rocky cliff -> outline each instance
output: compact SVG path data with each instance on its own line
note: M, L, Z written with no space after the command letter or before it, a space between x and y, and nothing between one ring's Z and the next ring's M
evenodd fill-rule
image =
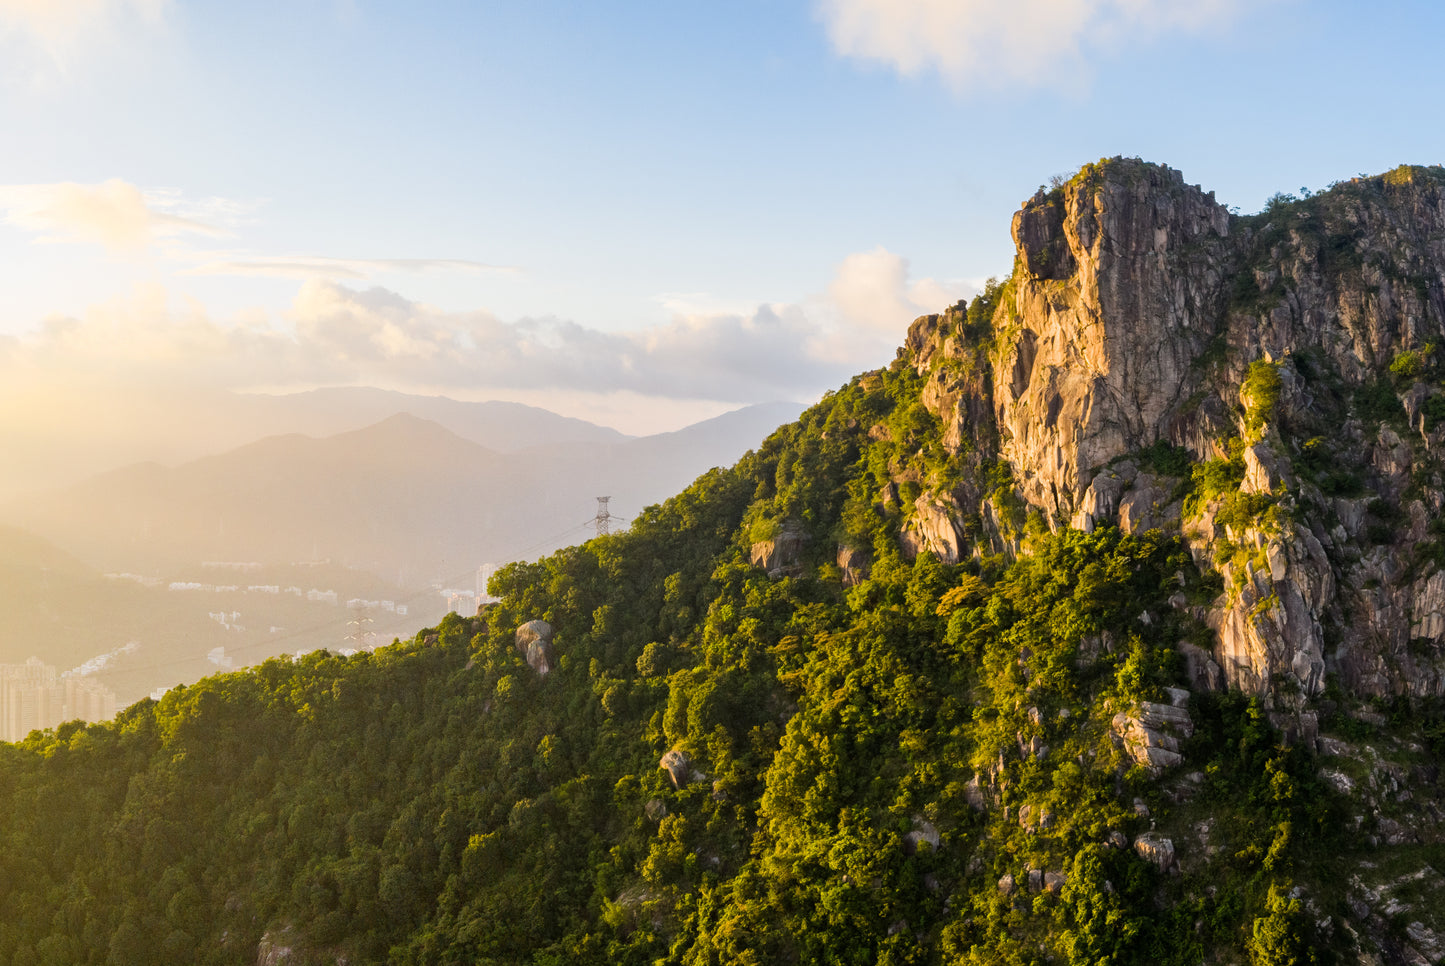
M900 355L928 380L923 401L943 422L949 452L971 464L951 493L920 495L913 542L954 556L1018 550L997 522L1002 500L977 481L991 457L1011 471L1012 492L1043 526L1179 529L1201 567L1219 572L1222 591L1198 612L1218 633L1213 652L1191 656L1197 685L1227 684L1270 698L1278 708L1301 711L1332 679L1362 696L1445 694L1445 529L1434 523L1445 501L1445 427L1445 172L1438 168L1402 167L1379 177L1353 179L1304 198L1277 196L1258 216L1236 216L1174 169L1135 160L1114 159L1087 166L1068 182L1027 200L1012 222L1017 251L1012 278L986 296L991 315L983 326L955 311L917 320ZM972 513L985 522L972 546L949 547L946 532ZM940 518L949 505L961 507L949 529Z

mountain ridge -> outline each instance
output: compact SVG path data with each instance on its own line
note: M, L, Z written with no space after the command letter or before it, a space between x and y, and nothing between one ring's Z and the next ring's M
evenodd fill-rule
M1431 242L1445 171L1408 168L1309 199L1280 200L1253 222L1233 217L1167 167L1111 158L1025 203L1015 225L1020 252L1011 278L914 325L892 365L854 378L727 468L711 470L619 531L497 572L489 586L500 602L371 654L276 659L132 706L111 726L70 725L0 750L0 897L14 912L0 928L0 959L97 963L605 963L1170 964L1434 963L1445 957L1445 814L1437 781L1445 762L1445 706L1432 682L1445 623L1418 622L1418 589L1442 582L1431 526L1436 451L1430 399L1445 396L1431 341L1445 324L1432 293L1445 282L1445 250ZM1318 355L1270 348L1298 313L1326 343ZM1393 212L1413 229L1334 240L1353 210L1360 221ZM1370 255L1430 270L1412 302Z
M544 543L561 528L536 516L564 509L579 523L592 513L596 484L616 498L616 512L630 513L673 492L712 464L734 460L799 406L783 403L747 407L674 433L609 442L549 443L511 453L492 451L431 420L408 413L393 414L370 426L317 438L297 432L274 436L172 467L149 463L117 469L40 499L9 507L6 515L105 569L126 570L174 566L215 559L256 559L275 563L321 556L349 560L405 585L508 558L521 547L552 549L571 541Z

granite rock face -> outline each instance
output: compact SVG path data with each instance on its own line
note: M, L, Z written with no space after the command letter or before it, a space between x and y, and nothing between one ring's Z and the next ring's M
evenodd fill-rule
M1134 843L1135 852L1144 860L1154 865L1162 872L1166 872L1175 861L1175 849L1172 840L1159 834L1150 832L1139 836Z
M1187 708L1142 701L1133 712L1118 712L1111 721L1111 730L1119 743L1134 761L1156 776L1181 763L1183 757L1179 753L1179 741L1193 735L1193 723Z
M948 564L958 563L963 556L963 537L955 521L960 517L960 508L951 495L937 495L925 493L918 497L914 503L915 514L912 523L902 537L905 558L912 559L925 550L933 552L941 562Z
M663 755L658 766L667 773L675 788L682 788L692 783L705 780L708 776L696 769L690 756L683 750L674 748Z
M1050 528L1117 526L1129 533L1180 531L1201 570L1219 572L1225 588L1213 602L1191 605L1217 634L1213 647L1182 646L1197 687L1235 687L1297 712L1321 692L1330 673L1357 696L1445 696L1445 524L1445 328L1445 169L1404 167L1377 177L1352 179L1305 199L1281 199L1257 216L1238 217L1173 169L1136 160L1115 159L1088 166L1069 182L1026 201L1012 223L1017 252L1013 277L998 292L986 334L962 305L915 321L899 360L925 379L922 402L942 422L943 444L956 466L948 491L928 484L906 514L902 548L908 556L929 549L945 561L1026 552L1020 522L1032 513ZM1200 495L1190 472L1207 461L1231 467L1225 490ZM1012 497L1001 500L993 465L1007 466Z
M869 556L865 551L846 545L840 545L836 557L836 563L839 569L844 586L852 587L867 578L871 566Z
M1172 169L1135 162L1117 162L1088 169L1061 189L1036 195L1014 216L1013 235L1019 250L1012 301L1001 306L994 324L1005 340L994 365L995 407L1004 457L1013 465L1024 499L1060 521L1072 518L1099 465L1162 438L1182 419L1195 379L1193 363L1213 337L1227 292L1225 283L1238 257L1231 239L1229 211Z
M750 560L753 565L763 568L770 578L776 579L786 576L799 576L803 573L802 553L808 538L806 531L794 522L790 521L783 525L773 539L754 543L750 549Z
M531 620L519 626L515 635L515 645L533 671L540 676L546 676L551 671L555 662L555 652L552 640L553 630L548 622L540 620Z

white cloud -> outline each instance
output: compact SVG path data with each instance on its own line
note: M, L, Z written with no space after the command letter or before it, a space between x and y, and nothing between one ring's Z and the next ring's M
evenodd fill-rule
M900 341L908 325L919 315L938 312L976 290L974 286L960 282L942 282L929 278L910 282L908 260L881 247L869 252L851 254L844 259L828 289L828 296L847 321L860 329L875 331Z
M1112 46L1174 30L1199 30L1229 21L1242 5L1236 0L954 0L817 0L816 8L835 50L845 56L880 62L909 77L934 70L958 91L978 85L997 86L1007 83L1044 84L1076 81L1085 70L1085 51L1101 46Z
M913 317L955 302L966 286L929 280L910 280L905 259L881 249L844 258L826 295L795 303L761 304L745 310L675 312L665 324L612 333L556 317L529 317L506 322L487 310L446 311L379 287L361 289L314 276L303 282L289 307L278 316L257 310L231 320L214 320L201 304L178 299L157 283L140 287L130 296L95 305L81 317L53 317L32 334L0 342L0 384L38 378L53 383L83 384L101 374L143 385L279 391L329 385L360 385L467 397L537 398L548 393L649 400L669 406L812 398L862 370L888 363Z
M137 21L152 25L160 23L171 0L0 0L0 40L19 41L10 45L13 60L21 49L39 53L42 59L64 73L94 45L115 42L122 26Z
M192 234L220 237L228 234L226 230L166 211L174 203L168 199L152 199L136 186L118 179L112 179L100 184L61 183L0 186L0 205L7 223L38 235L38 241L49 243L99 243L112 252L132 252L144 250L163 237Z

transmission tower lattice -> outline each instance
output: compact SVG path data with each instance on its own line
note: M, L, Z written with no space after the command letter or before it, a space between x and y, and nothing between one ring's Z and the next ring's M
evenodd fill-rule
M364 609L358 616L348 621L348 633L345 640L360 650L372 650L375 645L375 635L369 626L375 621Z
M611 522L619 518L610 514L608 504L611 496L596 497L598 504L597 514L593 521L598 536L610 534Z

